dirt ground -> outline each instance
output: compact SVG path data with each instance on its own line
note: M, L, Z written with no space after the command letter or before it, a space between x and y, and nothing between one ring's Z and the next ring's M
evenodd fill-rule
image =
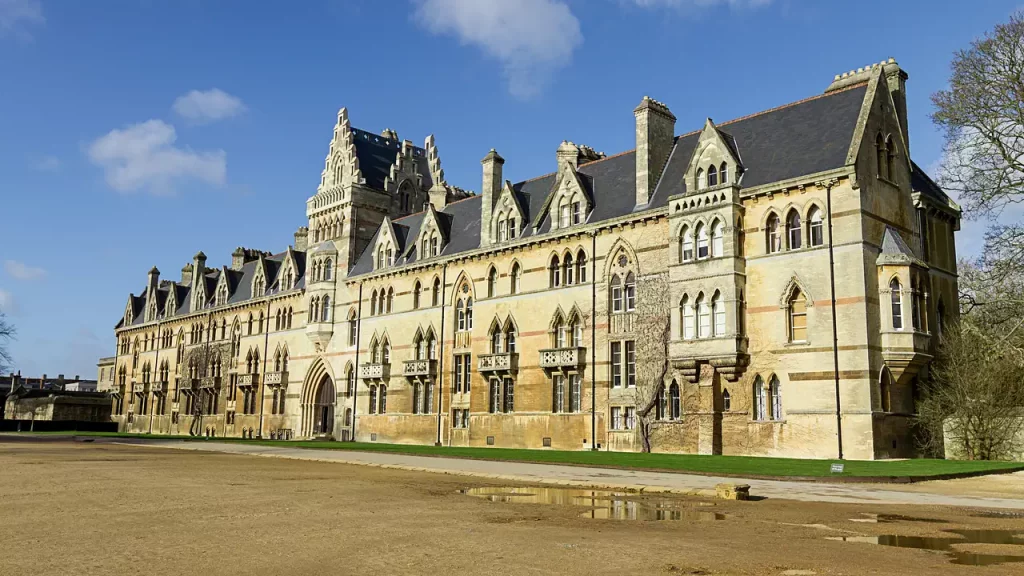
M945 553L830 540L826 537L879 535L950 536L944 529L1024 529L1024 518L952 508L829 504L773 500L716 503L701 507L698 500L673 497L679 506L724 514L723 520L641 521L583 519L580 507L494 502L457 493L460 488L500 485L480 479L317 462L169 450L95 442L0 442L0 575L176 575L501 574L779 574L918 574L1024 574L1024 563L1011 563L982 567L955 565ZM962 551L1024 556L1024 545L979 544L962 547ZM873 513L898 514L916 518L885 523L853 522Z

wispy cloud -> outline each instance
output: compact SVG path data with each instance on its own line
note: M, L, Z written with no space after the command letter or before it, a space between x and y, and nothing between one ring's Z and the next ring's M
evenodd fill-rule
M0 36L13 35L25 38L32 38L27 29L33 25L42 25L45 21L40 0L0 0Z
M584 41L579 21L564 0L522 0L515 2L504 0L419 0L414 17L417 23L434 34L455 36L462 43L480 48L489 56L500 62L511 93L518 98L529 98L542 91L554 73L571 62L574 50Z
M115 129L97 139L88 146L87 155L94 164L104 169L107 183L118 192L132 192L143 190L156 194L172 194L177 182L192 179L215 185L223 185L226 180L226 154L224 150L200 151L174 146L177 136L174 127L160 120L153 119L121 129Z
M60 159L55 156L47 155L38 159L31 164L32 169L41 172L59 172L62 166Z
M219 89L214 88L206 91L193 90L177 98L172 105L174 112L188 121L199 124L208 123L236 116L244 112L246 108L242 100Z
M39 279L46 275L46 271L42 268L34 267L18 261L9 259L5 261L4 266L6 273L15 279L25 281Z
M13 295L8 291L0 288L0 312L11 315L15 315L17 312L17 307Z

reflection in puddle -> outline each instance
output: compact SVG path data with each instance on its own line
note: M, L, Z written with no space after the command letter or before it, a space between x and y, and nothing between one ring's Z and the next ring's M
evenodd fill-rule
M536 504L570 505L592 508L579 514L580 518L654 521L667 520L711 521L725 519L725 514L685 508L683 502L678 500L656 499L633 500L636 496L612 491L564 488L510 487L482 487L460 490L460 493L487 499L493 502L504 502ZM714 504L701 502L697 504L703 506Z
M1024 530L945 530L961 537L927 537L891 535L871 536L828 537L827 540L867 543L893 547L942 551L947 553L953 564L974 565L990 565L1015 562L1024 562L1024 548L1021 548L1022 555L983 554L964 552L955 549L953 545L972 544L1024 545L1024 539L1019 535L1024 534Z
M862 513L863 518L854 518L850 519L851 522L864 523L889 523L901 521L908 522L935 523L943 523L946 521L938 519L914 517L895 514L886 514Z

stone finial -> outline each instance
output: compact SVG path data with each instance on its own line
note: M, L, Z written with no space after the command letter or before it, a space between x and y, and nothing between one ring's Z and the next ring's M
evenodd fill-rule
M206 260L206 256L201 250L194 255L194 260Z
M150 269L149 274L152 275L158 275L161 273L160 272L156 266L154 266Z
M381 136L387 139L392 140L398 140L398 135L396 131L389 128L385 128L381 133Z

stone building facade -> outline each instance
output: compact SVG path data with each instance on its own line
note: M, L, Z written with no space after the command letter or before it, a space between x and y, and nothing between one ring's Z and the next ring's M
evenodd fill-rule
M150 270L144 291L130 297L116 330L117 355L101 367L114 369L112 414L124 431L280 438L329 437L362 441L531 448L637 450L637 387L656 386L651 440L654 451L826 457L876 458L912 455L910 426L918 380L926 371L943 324L956 314L957 279L954 237L960 210L910 158L906 114L906 74L892 59L837 76L821 95L724 123L711 121L680 137L669 107L646 96L636 108L636 149L610 156L567 141L557 147L554 172L515 184L503 178L504 159L493 149L483 158L481 190L476 195L447 184L433 136L420 148L388 129L379 135L353 128L345 108L339 112L317 192L306 201L308 222L295 233L294 245L277 254L238 248L229 266L211 268L200 251L173 282ZM644 297L671 316L664 382L639 379L636 363Z

